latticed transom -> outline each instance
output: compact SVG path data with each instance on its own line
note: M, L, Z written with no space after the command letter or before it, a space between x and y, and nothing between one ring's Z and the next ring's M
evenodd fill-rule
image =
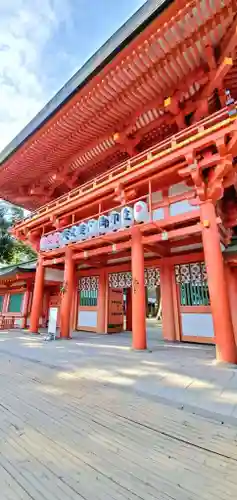
M3 165L0 178L1 196L30 208L37 207L62 194L81 182L81 177L86 176L90 169L113 154L116 163L119 159L122 151L126 150L126 144L122 141L116 142L115 137L117 131L122 130L126 140L128 136L139 134L140 150L145 148L152 140L152 134L157 136L157 129L163 134L155 140L161 140L170 133L174 133L175 117L164 104L166 97L174 94L174 89L179 88L178 102L183 106L185 102L194 100L208 80L206 46L217 47L230 27L236 11L236 0L215 1L203 0L194 0L175 12L166 23L162 22L160 16L129 45L114 58L98 76L95 84L93 79L78 92L19 149ZM233 83L235 93L235 84L231 76L227 83ZM17 181L17 192L13 180L14 176Z
M92 290L98 290L99 286L99 276L90 276L88 277L81 277L79 280L79 291L85 290L83 291Z
M112 288L118 288L123 289L132 287L132 273L128 271L128 272L113 273L109 274L109 287ZM148 288L153 288L159 286L160 282L160 272L158 268L146 268L144 272L145 286Z

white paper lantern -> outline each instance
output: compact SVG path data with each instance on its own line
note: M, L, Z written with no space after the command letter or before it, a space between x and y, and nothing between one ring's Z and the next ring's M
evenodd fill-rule
M148 222L149 218L148 206L146 202L142 201L139 201L135 203L134 208L134 218L137 223L143 223Z
M76 242L80 241L81 237L80 236L80 224L74 227L77 229L75 229L76 233L76 237L75 235L76 239Z
M40 244L40 250L43 251L47 250L48 248L48 240L46 236L42 236L44 237L41 237Z
M56 248L59 248L60 246L60 233L61 232L57 231L56 236Z
M109 216L109 230L112 231L116 231L121 228L121 217L120 212L116 211L112 211Z
M57 241L55 237L55 234L57 238L57 233L52 233L47 236L47 248L45 249L50 250L51 250L55 248L56 248L56 241Z
M69 228L68 229L67 237L68 243L76 242L77 240L77 226L73 226Z
M88 221L88 236L92 238L97 236L98 234L98 221L96 219L92 219Z
M60 245L60 234L57 230L56 232L48 236L48 244L50 247L50 249L55 249L59 247Z
M61 234L60 232L60 242L62 246L64 246L70 243L70 228L67 228L63 230Z
M130 227L133 225L134 221L133 211L131 207L127 206L126 206L122 208L121 213L121 227L126 228Z
M105 233L109 232L109 217L104 215L103 215L99 217L98 224L99 234L107 234Z
M84 222L82 222L78 227L77 233L79 238L77 239L82 240L86 240L88 237L88 224Z
M62 247L65 245L63 237L63 231L62 231L60 232L59 233L59 246Z

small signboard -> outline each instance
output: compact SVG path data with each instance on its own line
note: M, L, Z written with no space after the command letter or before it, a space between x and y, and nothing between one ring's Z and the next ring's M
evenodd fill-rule
M55 339L56 334L57 326L57 324L58 308L56 307L50 307L49 312L48 330L48 334L53 335Z

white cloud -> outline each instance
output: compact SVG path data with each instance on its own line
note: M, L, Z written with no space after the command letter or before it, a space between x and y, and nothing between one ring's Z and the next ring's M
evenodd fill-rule
M65 22L65 18L69 20L70 12L70 0L0 0L0 150L4 148L15 136L36 114L50 97L43 81L44 81L43 52L53 34L58 28L61 21Z
M145 0L121 0L118 4L112 0L0 0L0 151L17 135L42 108L51 97L58 91L67 80L87 59L127 18L133 12L143 4Z

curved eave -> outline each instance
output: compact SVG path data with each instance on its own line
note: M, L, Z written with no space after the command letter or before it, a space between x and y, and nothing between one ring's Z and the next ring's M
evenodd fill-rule
M11 142L0 154L0 166L31 136L53 115L77 92L90 80L106 66L120 50L130 42L158 15L170 5L174 0L152 0L147 2L105 43L59 91L34 118Z
M5 279L8 278L13 277L18 274L23 274L31 272L34 273L36 269L36 261L30 261L28 262L12 266L5 266L7 267L0 268L0 281Z

